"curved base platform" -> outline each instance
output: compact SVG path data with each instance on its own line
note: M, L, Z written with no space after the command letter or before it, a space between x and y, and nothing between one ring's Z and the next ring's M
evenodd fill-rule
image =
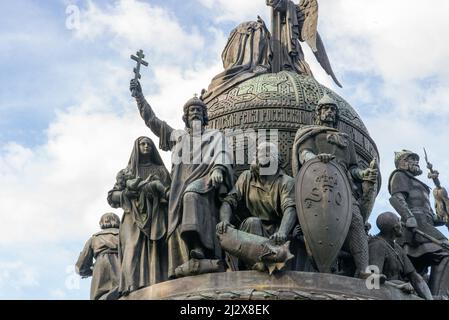
M251 271L215 273L177 279L154 285L134 292L121 299L126 300L176 300L180 299L187 300L268 300L415 300L420 298L413 295L405 294L400 290L384 284L378 289L368 289L364 280L328 274L288 271L275 274L271 276L266 273Z

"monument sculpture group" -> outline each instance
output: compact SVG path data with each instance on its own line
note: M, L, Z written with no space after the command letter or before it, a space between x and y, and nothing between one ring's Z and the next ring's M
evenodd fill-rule
M388 181L392 211L379 214L376 223L380 233L371 236L368 221L381 186L381 173L378 166L379 153L360 117L346 101L314 79L301 47L304 42L311 48L323 69L341 86L332 68L321 37L317 31L318 11L317 0L301 0L299 4L289 0L266 0L273 13L271 31L262 19L243 23L232 31L222 55L224 71L213 78L207 90L187 101L180 111L185 127L177 130L159 118L144 96L140 82L141 65L148 66L142 49L132 58L137 64L129 87L144 123L159 140L158 148L149 137L138 137L134 143L128 164L117 173L115 184L106 197L110 207L124 209L121 223L115 214L105 214L100 221L101 231L89 239L76 265L80 276L92 278L91 299L230 297L216 286L232 288L234 296L250 298L244 292L266 286L272 298L346 298L445 299L449 294L449 241L436 227L449 226L449 199L436 171L425 155L430 178L434 183L435 211L431 204L431 188L417 178L421 173L418 154L406 150L398 151L393 159L396 167ZM185 292L162 296L171 289L181 287L181 283L195 284L199 287L213 286L196 296L193 288L184 288ZM157 148L172 154L171 172L167 171ZM300 285L302 278L307 278L315 274L316 287L310 290ZM380 293L370 294L368 286L371 282L379 284ZM245 289L239 283L233 288L232 279L245 279ZM230 283L219 283L226 276ZM312 290L323 294L314 297Z

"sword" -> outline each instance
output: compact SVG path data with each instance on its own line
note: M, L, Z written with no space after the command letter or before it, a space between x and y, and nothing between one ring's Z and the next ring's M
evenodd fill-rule
M429 170L428 178L433 180L436 188L432 191L435 199L435 205L437 216L441 218L444 223L449 227L449 196L447 190L442 186L438 176L439 172L433 169L433 165L429 162L426 150L424 147L425 160L427 164L427 167Z
M430 173L429 176L433 181L435 185L437 188L441 188L441 184L438 177L434 178L430 177L435 173L439 173L437 171L433 169L433 164L429 162L427 153L425 148L423 148L425 157L425 160Z

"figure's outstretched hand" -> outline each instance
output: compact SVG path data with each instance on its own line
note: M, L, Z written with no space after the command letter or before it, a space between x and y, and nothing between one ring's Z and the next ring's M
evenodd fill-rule
M331 154L328 154L322 153L317 155L317 158L321 160L320 161L324 163L328 163L334 159L335 159L335 156Z
M218 188L223 182L223 174L221 170L219 169L217 169L213 171L211 175L211 182L214 187L214 188Z
M275 232L270 238L270 240L275 241L273 242L277 245L283 245L287 240L287 235L285 233L279 232Z
M369 168L362 171L362 177L363 181L368 181L373 183L377 182L378 176L378 169Z
M135 97L142 94L142 89L139 81L135 79L132 79L130 82L130 90L132 94L133 97Z

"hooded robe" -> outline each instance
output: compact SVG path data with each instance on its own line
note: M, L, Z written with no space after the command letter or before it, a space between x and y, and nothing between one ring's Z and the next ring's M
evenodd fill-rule
M149 177L149 181L158 180L167 188L170 184L170 177L154 144L150 138L152 148L151 161L144 163L140 160L139 142L146 137L140 137L135 141L132 153L127 168L119 172L115 186L108 194L108 201L112 207L116 208L120 207L124 209L120 232L119 256L121 263L120 285L119 290L122 295L147 286L167 280L167 251L166 246L167 202L154 192L150 197L141 191L137 199L128 199L123 192L126 188L126 177L140 178L144 180ZM112 194L120 191L120 201L114 201Z

